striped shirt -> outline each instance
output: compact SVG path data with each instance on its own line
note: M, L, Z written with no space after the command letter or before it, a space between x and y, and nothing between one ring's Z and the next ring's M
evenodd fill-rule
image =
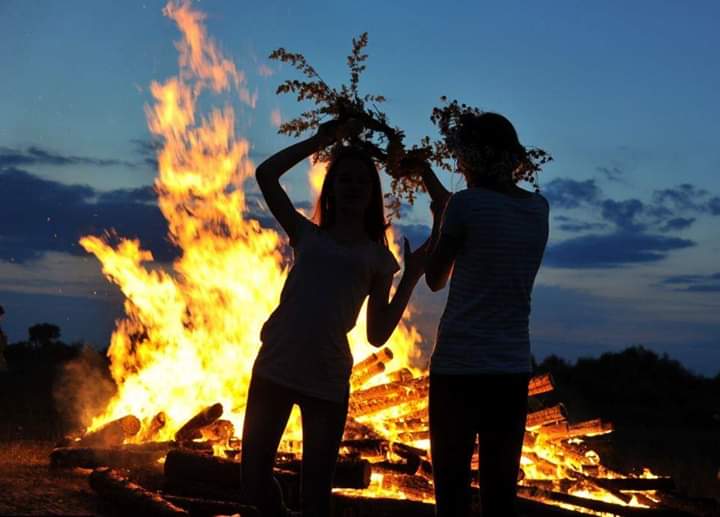
M532 287L541 262L548 237L549 206L545 198L538 194L519 198L480 188L471 188L456 193L449 199L441 225L441 234L450 236L461 242L453 267L447 303L439 325L436 343L431 360L431 372L439 374L472 374L527 373L531 367L529 333L529 318Z

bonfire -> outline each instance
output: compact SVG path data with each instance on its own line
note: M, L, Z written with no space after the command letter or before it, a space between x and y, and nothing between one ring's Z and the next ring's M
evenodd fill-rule
M88 427L53 451L53 466L94 468L91 485L107 497L133 501L162 512L227 513L241 508L239 464L245 401L253 362L258 349L261 326L276 304L287 272L284 237L260 224L249 209L254 166L249 158L250 142L235 135L235 114L230 103L203 114L197 109L200 95L236 92L249 110L256 104L246 77L206 34L202 14L185 2L170 2L163 11L180 29L178 76L150 84L154 102L146 108L149 130L162 144L158 154L158 174L155 184L159 206L168 222L169 238L180 254L169 268L155 262L139 241L107 236L85 236L79 243L100 261L104 275L125 295L125 315L116 324L108 354L118 391L101 414L93 415ZM385 348L376 350L365 341L365 307L349 340L356 364L352 372L350 407L335 480L338 501L389 501L427 503L433 502L432 471L428 434L428 376L419 351L422 337L414 325L411 306ZM554 389L551 377L543 375L532 378L527 389L533 410L528 416L519 482L523 499L594 514L623 514L630 509L660 509L670 504L663 491L672 488L672 480L645 473L629 477L605 467L586 439L613 431L611 424L598 420L572 423L564 406L543 397ZM297 486L302 447L299 415L293 414L284 435L275 473L288 497ZM148 489L132 482L133 472L160 468L166 482ZM310 164L309 186L316 194L324 172L322 161ZM392 251L400 254L394 235L390 234ZM128 468L124 473L99 467Z

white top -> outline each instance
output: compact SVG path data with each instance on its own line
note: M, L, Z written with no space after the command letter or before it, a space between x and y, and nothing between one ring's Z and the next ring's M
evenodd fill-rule
M293 242L294 262L282 290L279 305L264 324L261 333L262 344L254 365L254 373L308 395L328 400L342 401L347 393L353 361L346 334L354 327L363 302L368 295L373 278L377 275L392 276L400 267L387 247L373 241L347 245L339 243L325 231L303 218Z
M528 373L531 368L529 333L528 329L532 286L541 262L548 237L549 206L545 198L538 194L525 198L516 198L481 188L471 188L456 193L449 199L441 225L441 233L451 236L461 241L451 278L447 304L439 325L435 348L431 360L431 372L441 374L473 374Z

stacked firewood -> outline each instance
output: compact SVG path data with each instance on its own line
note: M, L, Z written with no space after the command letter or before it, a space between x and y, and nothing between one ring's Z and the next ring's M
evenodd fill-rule
M76 467L94 469L90 485L105 497L136 509L151 508L158 513L187 512L196 515L231 513L254 515L252 508L243 507L240 467L241 444L231 421L222 419L222 404L213 404L201 410L176 431L172 441L154 441L168 420L160 411L143 430L137 417L129 415L108 423L97 430L67 441L53 451L50 458L52 466L61 468ZM339 497L384 497L429 502L433 501L432 466L430 459L427 397L429 386L427 375L416 375L407 368L387 372L387 364L394 358L390 349L382 349L355 366L351 380L352 391L348 418L333 483ZM638 512L660 514L668 504L663 492L674 489L670 478L624 476L603 466L596 455L579 438L612 432L612 426L600 419L571 424L563 404L544 404L540 396L555 389L549 374L531 378L527 389L533 411L528 414L519 483L520 495L529 500L599 512L633 515ZM286 501L298 502L301 454L285 452L277 454L275 475ZM150 492L130 479L139 471L156 471ZM478 469L477 454L473 459L473 468Z

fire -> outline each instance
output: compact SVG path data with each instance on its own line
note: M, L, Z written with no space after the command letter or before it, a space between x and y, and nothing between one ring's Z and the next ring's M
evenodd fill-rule
M164 410L167 421L157 439L170 439L184 421L206 406L220 401L237 434L241 434L245 400L252 366L258 347L261 326L276 306L288 267L282 253L286 238L262 226L246 211L246 182L255 169L248 155L251 143L235 135L235 114L229 105L203 116L198 109L198 98L206 89L216 94L235 89L246 104L254 107L255 97L249 93L245 77L207 35L202 25L203 15L185 2L170 2L163 12L177 24L184 38L178 44L180 74L161 83L153 82L150 89L155 102L146 108L149 130L164 143L158 155L159 173L155 183L160 208L168 223L170 239L181 253L170 270L163 269L137 241L122 239L114 247L108 238L88 236L79 241L84 248L97 256L108 279L118 285L125 297L125 317L118 322L110 344L111 373L120 389L104 413L93 420L90 430L126 414L136 415L147 428L155 414ZM403 322L388 342L399 365L406 365L421 337L413 327ZM362 359L374 349L365 342L365 312L364 308L350 339L354 356ZM299 439L299 420L291 419L286 440Z
M125 317L117 322L108 353L118 392L102 414L93 419L89 432L121 417L133 414L141 423L140 431L130 440L172 440L183 424L202 410L220 402L236 436L241 435L247 391L262 325L277 305L288 267L286 239L273 230L262 227L247 209L245 188L255 169L249 157L250 142L235 135L235 112L229 104L202 114L198 109L199 96L206 91L217 95L235 90L243 103L254 108L258 93L251 94L244 74L218 48L202 26L203 16L186 1L169 2L163 12L178 25L183 37L178 44L179 75L150 85L154 103L145 108L150 132L163 143L157 157L159 169L155 185L161 211L168 222L169 238L180 254L169 268L153 262L152 254L132 239L90 236L82 237L80 244L100 260L103 273L125 294ZM372 375L352 375L351 416L347 422L392 444L396 442L428 451L426 372L418 367L421 336L411 322L413 310L410 306L386 346L393 354L369 346L365 337L366 305L349 337L356 363L370 364ZM609 428L596 420L569 427L560 411L553 408L539 417L537 428L529 425L521 468L525 477L520 486L541 490L546 484L548 489L628 505L641 505L637 498L618 497L592 483L585 470L609 479L620 475L603 468L593 451L582 451L563 439L609 432ZM371 486L362 495L401 497L433 501L428 475L415 477L413 482L400 487L397 474L373 471ZM283 440L284 449L298 451L301 438L299 414L293 412ZM326 170L325 164L311 162L308 176L313 197L318 196ZM401 247L393 230L387 232L391 250L401 263ZM386 394L397 397L397 403L370 407Z

